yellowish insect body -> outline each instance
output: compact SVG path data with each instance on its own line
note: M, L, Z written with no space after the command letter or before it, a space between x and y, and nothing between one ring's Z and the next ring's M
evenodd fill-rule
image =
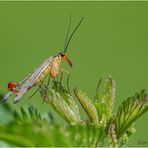
M49 65L41 75L36 81L34 85L36 85L41 82L42 82L42 80L46 78L47 75L49 75L53 78L57 77L59 75L61 62L61 57L62 56L58 55L54 57Z
M58 56L56 57L52 60L51 65L50 76L53 78L57 77L60 71L61 60L61 56Z

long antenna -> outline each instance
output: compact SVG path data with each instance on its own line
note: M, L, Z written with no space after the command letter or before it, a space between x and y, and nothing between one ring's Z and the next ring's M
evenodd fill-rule
M66 51L71 40L74 34L80 25L84 18L82 17L75 29L73 31L68 40L65 48L64 51L66 54Z
M70 17L68 29L66 35L64 46L64 49L66 49L66 46L69 33L71 26L71 14Z

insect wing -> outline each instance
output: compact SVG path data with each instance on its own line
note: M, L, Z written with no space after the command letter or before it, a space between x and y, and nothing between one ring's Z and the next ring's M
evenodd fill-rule
M1 102L5 102L13 93L14 92L9 92L6 94L5 95Z
M26 81L31 75L39 69L41 68L39 67L41 67L47 63L49 62L47 61L51 58L53 57L48 58L45 62L44 62L38 66L31 72L22 80L18 83L20 85Z
M52 57L49 58L42 64L41 65L39 68L34 71L30 77L29 76L25 83L23 84L22 85L19 90L16 97L15 96L14 103L17 103L21 98L28 90L29 88L33 86L35 82L40 76L48 66L50 63L52 59Z

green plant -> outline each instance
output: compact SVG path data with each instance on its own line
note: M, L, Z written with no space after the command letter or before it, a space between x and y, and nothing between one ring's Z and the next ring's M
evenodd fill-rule
M136 131L134 125L135 121L147 111L148 111L148 99L146 91L142 90L138 93L133 96L128 98L122 103L116 112L114 108L115 96L115 83L113 79L109 76L106 80L104 84L104 90L102 94L98 93L101 82L101 80L99 80L96 92L94 99L90 99L84 92L77 88L73 90L74 94L72 95L68 88L58 81L53 80L49 88L45 84L39 85L39 91L41 95L42 100L51 106L56 113L63 118L65 122L62 125L58 124L51 113L46 113L46 117L37 111L39 110L31 106L27 109L21 108L20 107L21 113L14 111L6 104L1 104L0 109L3 114L6 112L6 114L9 118L4 121L0 115L0 145L7 146L65 146L75 147L88 146L92 147L107 146L116 147L125 145L128 141L132 134ZM86 118L82 117L81 110L83 109L86 114ZM82 109L79 108L78 101L82 108Z

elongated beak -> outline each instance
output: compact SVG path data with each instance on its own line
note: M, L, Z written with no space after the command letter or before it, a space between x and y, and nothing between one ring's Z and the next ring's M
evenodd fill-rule
M63 58L72 68L72 63L65 54L63 57Z

